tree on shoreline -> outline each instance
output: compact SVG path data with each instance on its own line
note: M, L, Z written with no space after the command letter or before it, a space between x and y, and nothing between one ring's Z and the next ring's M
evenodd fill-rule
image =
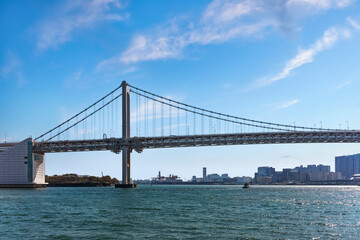
M118 184L119 180L115 178L111 178L111 177L107 175L107 176L100 177L85 175L79 175L75 174L71 174L55 175L51 176L45 175L45 181L51 185L52 184L90 184L109 185Z

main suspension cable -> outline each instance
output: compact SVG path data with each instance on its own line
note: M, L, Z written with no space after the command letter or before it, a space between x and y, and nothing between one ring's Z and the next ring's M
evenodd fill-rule
M47 141L49 141L65 132L75 126L88 118L97 112L104 108L117 99L121 96L123 95L121 94L120 94L114 98L101 107L96 110L90 114L80 120L72 125L68 127L62 131L46 140Z
M187 109L183 107L179 107L170 103L161 101L152 97L139 93L133 90L130 90L130 91L143 97L160 103L164 105L165 105L176 108L192 113L205 116L210 118L213 119L231 122L233 123L245 125L260 128L265 128L262 126L258 125L249 123L240 122L232 120L230 120L207 114L197 112L193 110ZM294 130L285 129L281 128L269 127L264 127L270 129L274 130L287 131L291 132Z
M183 103L167 98L161 96L141 89L136 87L129 84L130 87L147 94L168 101L188 107L201 111L207 112L208 113L217 115L225 117L232 118L244 121L262 124L275 126L280 127L284 127L294 129L298 128L301 129L308 130L329 131L340 131L337 129L329 129L321 128L307 127L290 125L267 122L256 120L233 116L226 114L216 112L193 106Z
M97 101L93 104L85 109L79 113L75 115L69 119L57 126L47 132L36 138L35 137L35 141L39 139L60 127L69 122L86 111L100 102L105 99L112 94L122 87L121 84L120 86L116 88L112 91L106 95L102 98Z

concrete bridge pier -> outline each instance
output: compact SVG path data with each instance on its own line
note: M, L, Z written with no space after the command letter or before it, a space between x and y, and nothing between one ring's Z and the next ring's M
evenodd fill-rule
M122 148L122 182L121 184L117 184L116 183L115 188L133 188L137 187L137 184L135 184L131 183L130 172L130 160L131 150L129 147L126 147Z
M122 138L127 141L130 137L130 89L126 81L123 81L122 84ZM131 183L130 170L130 160L131 148L127 146L122 148L122 182L121 184L117 184L116 183L115 188L133 188L137 187L137 185Z

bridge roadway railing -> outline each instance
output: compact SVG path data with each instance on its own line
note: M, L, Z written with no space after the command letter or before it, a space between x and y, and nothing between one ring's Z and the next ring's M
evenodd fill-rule
M42 153L57 152L99 151L109 150L118 154L123 147L129 147L140 153L145 149L164 148L207 146L238 145L261 144L310 143L360 143L360 131L295 131L293 132L279 132L257 133L216 134L210 135L195 135L177 136L155 137L134 137L127 140L126 141L120 138L114 138L94 140L65 141L39 142L34 142L34 152Z
M360 143L360 131L335 131L327 132L318 131L314 132L304 131L298 131L294 132L278 132L260 133L226 134L202 135L177 136L145 138L132 138L131 147L140 153L143 149L160 148L188 147L201 146L210 146L233 145L265 144L306 143Z
M123 139L119 138L109 138L105 139L81 140L61 141L39 142L35 142L32 150L36 153L40 153L63 152L70 152L93 151L104 151L109 150L116 153L120 153L121 147L125 146Z

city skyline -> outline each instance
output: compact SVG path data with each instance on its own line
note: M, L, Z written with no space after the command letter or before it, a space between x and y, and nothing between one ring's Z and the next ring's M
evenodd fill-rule
M217 172L216 170L208 172L208 171L207 167L203 167L202 170L202 175L198 175L194 174L191 178L191 179L195 177L199 179L203 179L210 175L217 175L221 176L223 175L227 175L230 177L250 177L255 179L254 174L256 177L256 173L259 172L259 169L272 169L275 173L277 169L272 167L271 165L264 165L262 166L258 166L256 171L252 175L244 176L236 175L230 176L228 173L224 172ZM332 170L330 165L324 165L320 163L317 164L313 163L315 164L310 164L305 166L301 165L288 168L283 168L280 170L292 170L297 169L297 170L301 169L305 169L307 172L306 168L314 168L312 169L320 168L322 172L323 171L328 172L339 172L334 169L333 168ZM176 172L165 174L161 174L162 171L158 171L158 175L152 177L148 179L150 179L161 176L165 177L174 175L182 179L182 177L177 175ZM335 158L336 161L336 158L346 157L348 156L339 156ZM185 179L182 180L186 181L190 181L190 179L183 178ZM145 179L140 179L143 180L147 180ZM266 175L270 175L269 173Z
M360 21L358 1L283 1L272 7L264 1L205 1L199 2L187 1L177 2L115 1L90 1L89 5L82 1L17 2L5 1L1 3L1 41L0 108L3 116L0 120L0 141L20 141L30 136L34 137L50 129L120 84L124 79L132 84L173 99L237 116L280 123L329 128L360 129L360 99L358 92L360 87L358 63L360 59L359 39ZM273 145L210 147L180 149L146 150L141 154L132 153L132 178L148 178L159 170L173 172L190 179L195 169L199 169L195 175L201 176L202 166L232 175L250 176L261 165L270 165L276 168L320 163L334 167L334 156L358 154L358 144L293 144L287 145ZM75 172L79 174L98 175L102 172L121 179L121 156L108 152L47 154L46 175Z

